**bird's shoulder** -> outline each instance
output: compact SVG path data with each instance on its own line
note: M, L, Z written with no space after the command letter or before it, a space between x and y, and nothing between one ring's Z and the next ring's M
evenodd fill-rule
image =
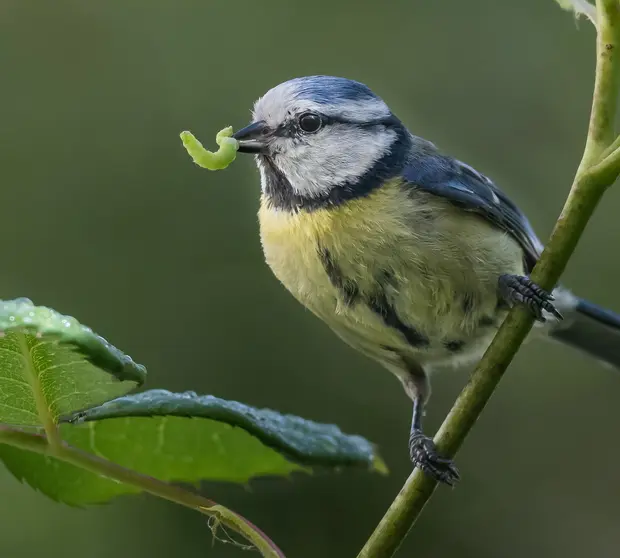
M527 218L512 200L489 178L471 166L451 156L442 153L430 142L414 136L412 140L412 148L401 173L403 184L413 192L422 191L442 198L454 205L467 211L475 212L492 224L512 236L523 249L527 269L532 268L541 252L541 244Z

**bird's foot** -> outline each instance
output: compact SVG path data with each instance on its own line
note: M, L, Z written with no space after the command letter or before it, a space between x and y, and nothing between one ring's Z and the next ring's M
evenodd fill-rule
M440 482L453 486L460 479L460 475L452 460L438 456L436 447L432 439L426 436L420 430L416 430L411 433L409 441L409 448L411 460L415 466L419 467L423 472Z
M499 292L503 299L510 304L521 304L526 306L534 315L537 320L541 322L546 322L543 311L547 311L558 319L562 319L562 315L555 307L552 302L554 299L553 295L540 287L528 277L524 276L504 274L500 276L498 283Z

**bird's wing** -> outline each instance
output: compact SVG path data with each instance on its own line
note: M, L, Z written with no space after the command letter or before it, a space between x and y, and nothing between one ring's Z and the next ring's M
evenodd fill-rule
M465 210L477 213L494 225L510 234L523 248L525 264L528 271L533 268L542 250L542 245L526 217L518 208L491 180L463 162L436 152L432 149L420 149L412 155L402 174L410 187L422 190L440 197Z

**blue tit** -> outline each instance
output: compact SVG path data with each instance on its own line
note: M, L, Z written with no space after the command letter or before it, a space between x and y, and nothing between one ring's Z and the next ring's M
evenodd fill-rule
M428 375L437 368L465 365L480 358L512 304L526 304L541 326L533 330L578 348L615 367L620 367L620 316L580 299L560 286L550 294L527 278L542 250L541 244L524 214L490 179L465 163L440 152L435 145L410 133L383 101L362 83L338 77L313 76L293 79L271 89L254 104L252 123L235 134L241 152L255 154L262 190L259 214L261 242L267 264L290 293L352 347L383 365L399 379L414 404L409 447L412 463L440 481L453 485L460 476L453 462L439 455L431 439L422 432L422 419L430 391Z

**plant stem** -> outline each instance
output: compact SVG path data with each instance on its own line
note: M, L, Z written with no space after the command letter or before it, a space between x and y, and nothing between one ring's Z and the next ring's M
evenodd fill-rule
M235 531L252 543L267 558L284 558L283 554L270 539L255 526L243 517L222 506L195 493L146 475L137 472L73 447L61 441L60 445L56 446L49 444L46 436L14 428L0 424L0 443L11 445L21 449L49 456L91 472L137 488L143 491L199 512L204 515L213 517L223 525Z
M598 24L596 78L587 140L583 156L568 197L548 243L532 273L533 280L545 289L552 289L562 274L584 229L606 189L617 177L620 170L620 155L612 150L606 151L615 138L613 125L616 109L619 67L618 58L620 18L617 0L597 0ZM532 327L534 317L522 307L515 307L510 312L437 433L435 440L440 454L453 458L478 418L517 351ZM417 469L412 473L360 553L357 558L389 558L395 553L435 490L437 483Z
M596 0L596 7L598 18L596 71L591 113L585 149L577 174L589 167L610 147L616 138L614 131L614 124L617 106L618 82L620 71L620 67L617 62L618 37L620 22L619 16L620 6L616 0Z

